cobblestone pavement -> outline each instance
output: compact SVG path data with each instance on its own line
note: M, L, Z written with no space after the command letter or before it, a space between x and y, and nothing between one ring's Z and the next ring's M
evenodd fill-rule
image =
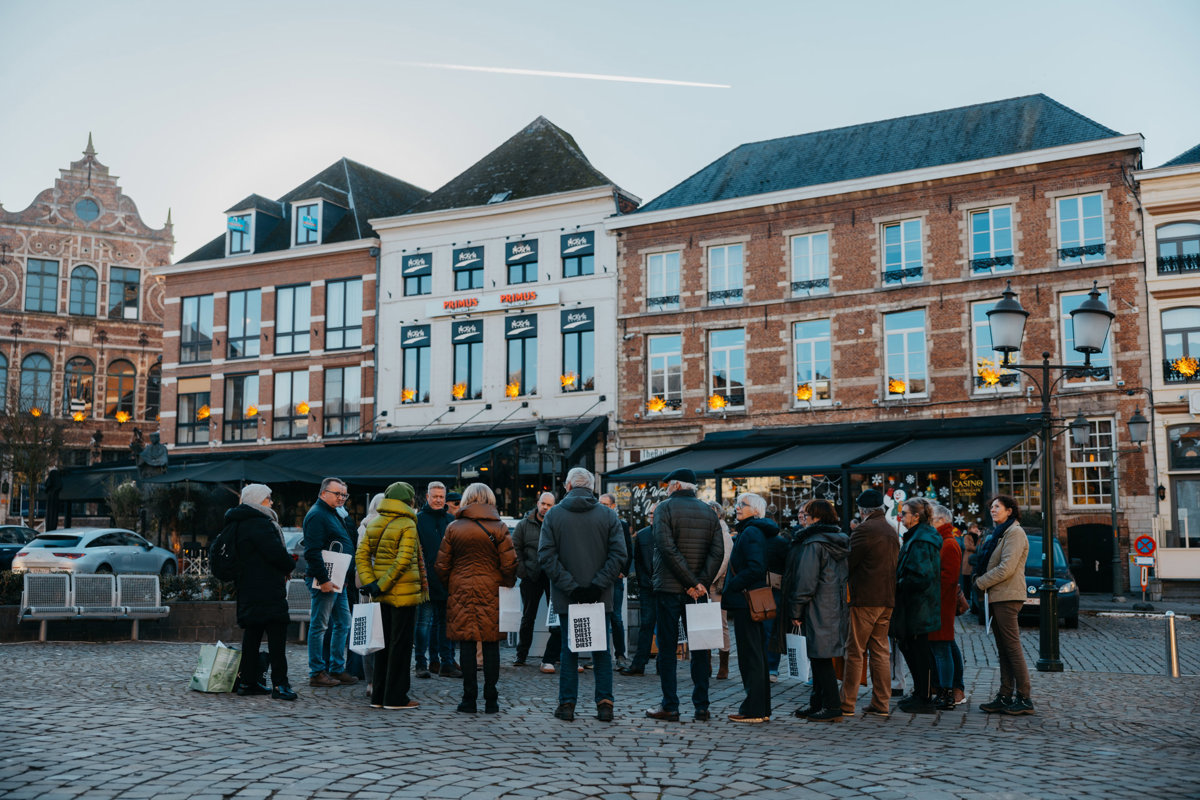
M765 726L739 726L724 719L742 697L738 679L714 682L712 723L694 723L685 704L683 724L660 723L641 716L659 697L656 677L617 677L615 723L599 723L585 703L573 725L552 719L558 679L530 667L501 669L501 714L469 716L454 712L461 684L447 679L415 680L416 711L368 709L362 686L315 690L306 685L304 647L289 645L289 662L301 700L295 703L187 691L198 646L149 642L16 644L0 646L0 667L7 679L0 706L6 721L0 754L0 797L10 800L121 798L220 800L227 798L437 798L752 798L1068 798L1200 798L1200 668L1200 621L1180 621L1180 647L1190 676L1171 680L1162 674L1162 620L1093 617L1061 635L1065 673L1032 675L1037 715L1017 718L985 715L975 707L997 688L994 652L976 624L959 624L971 702L965 709L922 717L894 712L890 719L858 717L834 726L803 722L789 713L807 699L807 688L787 681L774 685L775 717ZM1036 659L1037 629L1023 630L1027 651ZM691 691L685 668L679 669L682 696ZM581 676L581 696L591 692L591 673Z

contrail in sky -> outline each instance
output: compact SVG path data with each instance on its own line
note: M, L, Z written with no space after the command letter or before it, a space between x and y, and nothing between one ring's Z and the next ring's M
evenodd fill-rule
M729 85L655 78L540 70L447 64L416 62L400 62L404 66L506 74L566 78L679 86L710 88L733 88Z

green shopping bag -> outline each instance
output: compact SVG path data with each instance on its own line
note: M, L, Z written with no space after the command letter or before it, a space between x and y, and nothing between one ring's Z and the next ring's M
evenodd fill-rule
M220 641L214 645L202 645L197 664L190 681L189 688L200 692L231 692L234 687L242 655L240 651L226 646Z

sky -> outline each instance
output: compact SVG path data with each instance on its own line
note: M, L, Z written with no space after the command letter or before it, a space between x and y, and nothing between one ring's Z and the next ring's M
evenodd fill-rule
M0 202L7 211L21 211L81 153L91 132L98 155L153 228L173 216L177 260L224 232L224 211L252 192L276 198L344 156L432 191L464 170L541 114L571 133L595 166L624 189L647 202L742 143L1041 92L1122 134L1145 135L1144 166L1155 167L1200 142L1200 57L1194 44L1200 9L1197 0L944 2L659 0L588 2L541 0L407 2L402 0L152 2L51 0L0 0ZM620 76L658 81L597 80L580 75Z

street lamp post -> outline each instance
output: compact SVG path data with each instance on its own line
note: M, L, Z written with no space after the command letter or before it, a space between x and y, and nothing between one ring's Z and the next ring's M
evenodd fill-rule
M1113 448L1111 483L1112 498L1110 503L1113 553L1111 562L1113 587L1111 591L1115 600L1120 594L1120 583L1121 575L1119 545L1119 531L1117 517L1119 510L1119 477L1120 456L1141 452L1141 446L1148 436L1150 424L1138 407L1127 423L1131 441L1136 447L1124 449Z
M1042 582L1040 588L1040 628L1039 659L1035 667L1040 671L1061 672L1063 668L1059 650L1058 619L1058 592L1053 573L1053 544L1056 533L1054 516L1052 447L1055 419L1051 407L1053 390L1062 379L1091 369L1090 356L1102 352L1114 314L1102 301L1095 282L1087 300L1071 311L1075 350L1085 355L1083 365L1050 364L1050 352L1043 351L1041 364L1020 364L1009 361L1013 354L1020 353L1024 329L1029 313L1020 305L1009 281L1001 300L987 312L994 350L1003 354L1001 368L1015 369L1027 375L1039 390L1041 405L1040 441L1042 450L1041 497L1043 519L1042 564ZM1080 413L1068 427L1077 446L1087 446L1089 423ZM1051 382L1051 370L1061 373Z

